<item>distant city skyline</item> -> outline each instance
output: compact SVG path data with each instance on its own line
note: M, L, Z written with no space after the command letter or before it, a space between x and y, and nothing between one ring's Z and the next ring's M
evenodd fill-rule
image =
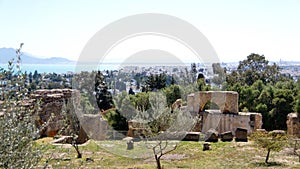
M193 0L189 1L170 0L162 1L156 0L144 2L136 0L123 1L119 0L105 1L85 1L81 0L75 1L66 0L62 1L57 0L49 1L28 0L24 1L12 0L0 0L0 19L3 24L0 29L0 48L5 47L17 48L20 42L25 43L23 51L37 56L48 57L62 57L73 60L77 59L88 40L98 31L105 26L117 20L127 16L144 13L160 13L174 16L184 20L193 25L201 31L211 43L218 55L220 62L237 62L244 59L252 53L263 54L270 61L300 61L300 49L297 44L300 44L300 9L300 1L294 0L260 0L244 1L232 0L224 1L220 0L204 1ZM160 49L162 48L171 53L182 58L191 57L191 52L184 48L179 44L160 37L148 37L150 36L130 39L112 50L108 57L114 59L122 55L125 59L133 54L146 49ZM191 59L190 62L198 62Z

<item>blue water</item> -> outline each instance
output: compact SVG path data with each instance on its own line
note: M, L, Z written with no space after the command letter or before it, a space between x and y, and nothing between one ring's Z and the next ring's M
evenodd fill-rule
M97 66L99 67L91 66L87 65L79 66L75 64L22 64L21 67L21 71L24 72L33 72L36 70L40 73L56 73L61 74L59 73L76 72L84 71L101 70L113 70L117 69L118 66L114 64L109 64L103 65ZM0 64L1 69L2 68L7 69L7 64Z
M105 70L119 70L124 66L139 66L143 67L156 66L161 66L158 62L157 64L153 63L148 63L150 64L144 63L134 63L128 64L130 63L125 64L113 63L103 63L99 65L97 64L86 64L78 65L75 63L72 63L68 64L22 64L21 67L21 71L29 73L29 72L33 72L36 70L40 73L59 73L57 74L72 72L77 73L82 71ZM172 64L171 62L168 66L183 66L182 64L178 65L177 63ZM0 64L1 69L2 68L7 69L7 64ZM188 67L189 63L185 65Z

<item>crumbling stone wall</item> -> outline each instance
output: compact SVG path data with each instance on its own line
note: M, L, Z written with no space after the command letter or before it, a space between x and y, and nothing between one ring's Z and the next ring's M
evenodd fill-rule
M46 89L41 89L43 90L38 90L34 91L31 95L31 102L39 103L39 109L35 112L34 117L35 118L37 127L40 128L40 133L41 137L53 137L58 134L65 135L78 134L77 143L82 143L86 142L89 138L81 124L79 122L80 128L72 128L72 126L68 126L64 123L65 119L64 115L62 113L63 106L66 106L66 103L70 101L71 97L74 101L79 102L80 97L80 93L78 90L68 89L54 89L50 90ZM70 128L67 130L61 130L66 127ZM71 112L74 113L76 112Z
M235 135L235 132L237 128L242 128L247 130L248 135L252 133L254 131L258 129L261 129L262 125L262 115L259 113L247 113L241 112L237 114L225 114L208 111L209 112L204 112L202 118L203 116L201 132L206 132L210 129L212 128L221 133L225 132L230 131Z
M238 93L231 91L201 91L188 95L187 102L187 110L192 114L196 114L201 117L192 131L201 132L207 132L210 128L215 129L220 133L231 131L234 135L237 128L247 129L248 133L249 134L258 129L261 129L262 125L262 115L259 113L246 113L238 111ZM219 107L220 111L204 111L204 107L209 101L216 103Z
M137 121L133 120L129 120L131 121L128 121L128 129L127 136L130 137L139 137L143 135L146 135L150 133L149 131L151 130L145 123L141 123Z
M100 114L84 114L80 117L80 122L82 127L87 134L89 138L99 141L102 140L106 140L108 136L108 130L112 130L109 125L107 121L107 120L102 119Z
M30 104L35 101L35 103L39 101L41 102L39 106L40 108L35 115L36 121L39 128L42 129L40 133L42 137L52 137L56 135L66 125L61 123L64 119L63 118L62 111L64 104L72 99L76 102L72 104L79 104L80 98L80 93L78 90L70 89L56 89L48 90L38 90L34 91L31 95ZM79 131L75 131L71 129L71 131L60 133L64 135L70 135L70 132L74 132L78 135L77 143L83 143L90 138L97 140L103 140L107 139L107 131L109 130L109 126L106 120L102 119L100 114L81 114L77 116L79 121L80 127Z
M237 92L229 91L198 91L200 92L193 93L187 96L187 106L189 111L192 112L198 112L196 113L203 111L206 104L210 101L216 103L219 107L221 112L224 113L229 113L238 114L238 94Z
M300 137L300 118L298 113L291 113L287 115L287 134L289 135L293 135L299 137Z
M75 97L79 96L79 91L70 89L54 89L50 90L42 89L43 90L38 90L34 91L31 95L31 100L34 100L34 102L40 102L39 109L35 114L35 118L37 126L41 129L40 135L43 137L48 136L46 137L51 137L55 136L58 132L65 124L60 123L63 119L62 113L62 109L66 101L67 101L72 98L70 97ZM66 134L68 133L64 133L62 134Z

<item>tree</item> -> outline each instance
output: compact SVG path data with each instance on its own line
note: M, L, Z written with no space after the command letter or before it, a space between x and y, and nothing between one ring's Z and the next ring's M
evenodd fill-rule
M150 93L151 92L141 92L131 97L131 101L134 103L135 107L138 111L143 112L147 111L150 107L149 97Z
M126 95L124 99L122 99L121 107L118 108L119 111L122 115L123 116L128 120L126 121L132 120L137 114L137 112L131 100L130 101L130 96L128 95Z
M295 95L296 98L295 111L300 114L300 78L298 78L295 89L296 89L297 95L296 97Z
M88 97L87 93L81 93L80 98L80 105L82 109L83 113L88 114L93 114L95 113L94 108L90 102Z
M167 79L166 74L162 73L163 74L155 75L151 74L148 78L146 82L146 84L150 91L154 91L165 88L166 86L166 81Z
M176 81L173 74L171 77L171 82L170 83L171 85L175 85L176 83Z
M168 144L169 142L166 140L160 139L155 146L152 147L153 153L156 161L157 167L157 169L162 169L161 161L161 157L173 151L177 148L177 144L174 145L172 149L167 150Z
M98 71L95 77L95 89L97 104L100 110L107 110L113 107L113 102L111 93L109 92L107 86L106 86L104 78L101 72L99 71Z
M239 92L239 110L245 110L253 112L258 112L262 113L263 119L263 128L268 130L281 129L286 129L286 115L291 112L295 109L295 99L298 90L293 80L289 79L289 76L284 76L279 72L279 68L276 64L270 65L263 55L252 54L247 57L247 59L240 62L237 71L234 71L226 77L226 84L227 90L231 90Z
M281 150L285 147L287 139L287 138L284 133L274 132L269 132L269 133L261 131L257 131L252 134L251 137L255 142L258 146L267 150L267 154L266 156L265 163L269 164L268 163L269 157L271 151L277 151L277 152Z
M135 93L132 88L130 88L128 94L131 95L135 95Z
M172 85L168 87L163 90L164 94L166 95L167 103L168 107L172 107L171 106L176 100L181 98L181 94L180 87L179 85Z
M128 119L126 119L126 111L122 112L122 109L124 109L127 111L126 107L123 108L124 105L129 104L130 100L129 101L129 97L125 91L114 97L114 107L116 107L116 108L107 109L103 115L104 118L108 120L108 124L114 128L112 129L119 130L127 130L128 128L128 123L127 125ZM131 105L130 103L130 108L132 108ZM127 117L131 118L129 115Z
M117 109L109 109L103 116L106 120L107 118L108 124L112 127L113 127L114 130L128 130L128 126L127 119L123 116L122 115Z
M297 99L296 110L299 115L300 113L300 93L298 93Z
M173 151L177 148L177 142L173 142L169 140L173 138L182 139L185 135L186 131L190 131L192 127L193 127L195 123L195 119L191 116L189 112L184 112L177 110L171 115L170 110L167 106L166 98L163 93L158 92L156 93L151 93L149 98L151 106L149 110L151 115L148 120L149 121L148 125L151 129L150 134L146 135L146 144L148 148L152 149L156 162L158 169L162 169L161 161L161 157Z
M33 79L36 81L40 80L39 79L39 75L37 70L35 70L33 75Z
M255 81L260 80L265 84L270 83L274 83L279 80L281 79L285 79L287 78L282 75L281 75L279 67L275 63L271 65L270 65L268 60L266 60L264 55L261 55L252 53L248 56L246 60L240 61L238 66L237 71L233 71L229 76L228 74L226 79L228 84L233 86L235 82L239 82L243 85L247 84L248 86L252 85Z
M31 105L27 104L28 91L24 84L26 77L21 71L20 67L21 59L21 50L23 42L16 51L16 58L14 58L9 62L9 70L0 69L0 81L7 81L6 85L1 86L0 91L2 95L0 103L0 111L2 114L0 117L0 136L1 140L0 149L0 168L33 168L41 160L42 156L41 149L35 144L37 143L33 140L39 137L38 134L39 132L35 125L32 115L33 111L39 106L36 104ZM17 65L15 71L14 68L15 64ZM16 64L14 61L16 59Z
M78 137L80 130L80 123L75 111L74 104L75 104L74 99L71 99L64 102L66 102L66 106L64 103L63 107L62 112L61 114L63 118L60 118L60 122L64 128L60 129L59 133L65 133L71 136L71 141L70 143L75 150L77 154L77 158L82 158L82 154L80 151L79 146Z
M199 91L209 91L210 90L210 86L208 84L207 86L204 78L199 78L197 81L197 86Z
M272 119L272 129L283 129L285 130L287 128L286 123L286 119L287 115L293 111L294 99L291 91L286 89L276 89L274 93L274 97L272 100L272 108L269 112L269 114Z
M92 113L97 113L99 112L98 109L99 108L97 103L95 87L96 85L91 85L96 83L96 76L97 72L93 71L92 72L82 71L82 72L74 74L73 78L72 79L72 88L75 89L79 90L81 94L84 98L83 97L83 101L85 97L87 98L90 104L94 109L94 112ZM86 113L90 113L90 111L86 111L88 112L83 112Z
M191 66L191 73L192 79L191 79L194 83L196 80L197 73L198 71L197 70L196 63L192 63Z

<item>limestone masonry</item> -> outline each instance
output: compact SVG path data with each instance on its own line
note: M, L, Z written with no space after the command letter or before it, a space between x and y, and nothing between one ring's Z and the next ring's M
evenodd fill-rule
M191 113L201 117L199 121L192 131L198 132L206 132L211 129L214 129L220 133L231 131L234 136L237 128L244 129L249 134L255 130L261 128L262 124L262 117L260 113L246 113L238 112L238 93L230 91L208 91L206 92L197 92L189 95L187 99L187 105L185 109ZM79 98L80 94L79 91L70 89L53 89L51 90L35 90L31 96L31 100L37 101L41 101L40 109L37 113L38 117L36 120L39 127L43 129L41 133L42 136L47 136L54 137L62 127L58 121L60 121L62 117L61 113L65 102L72 98ZM82 114L79 118L81 127L79 134L82 139L83 140L87 139L87 135L96 140L105 140L107 132L110 128L106 121L101 118L101 115ZM204 110L205 105L209 102L214 102L219 106L220 110L217 112L213 110ZM129 128L143 128L129 123ZM129 132L131 136L136 135L133 133L140 130L132 130L133 132ZM51 117L52 113L55 116ZM43 124L48 124L44 126Z
M293 135L299 137L300 137L300 118L298 113L291 113L287 115L287 134L289 135Z
M187 102L187 106L189 111L192 112L199 112L203 111L206 104L209 101L216 103L219 107L221 112L224 113L229 113L238 114L238 94L237 92L229 91L200 91L195 93L188 95Z

